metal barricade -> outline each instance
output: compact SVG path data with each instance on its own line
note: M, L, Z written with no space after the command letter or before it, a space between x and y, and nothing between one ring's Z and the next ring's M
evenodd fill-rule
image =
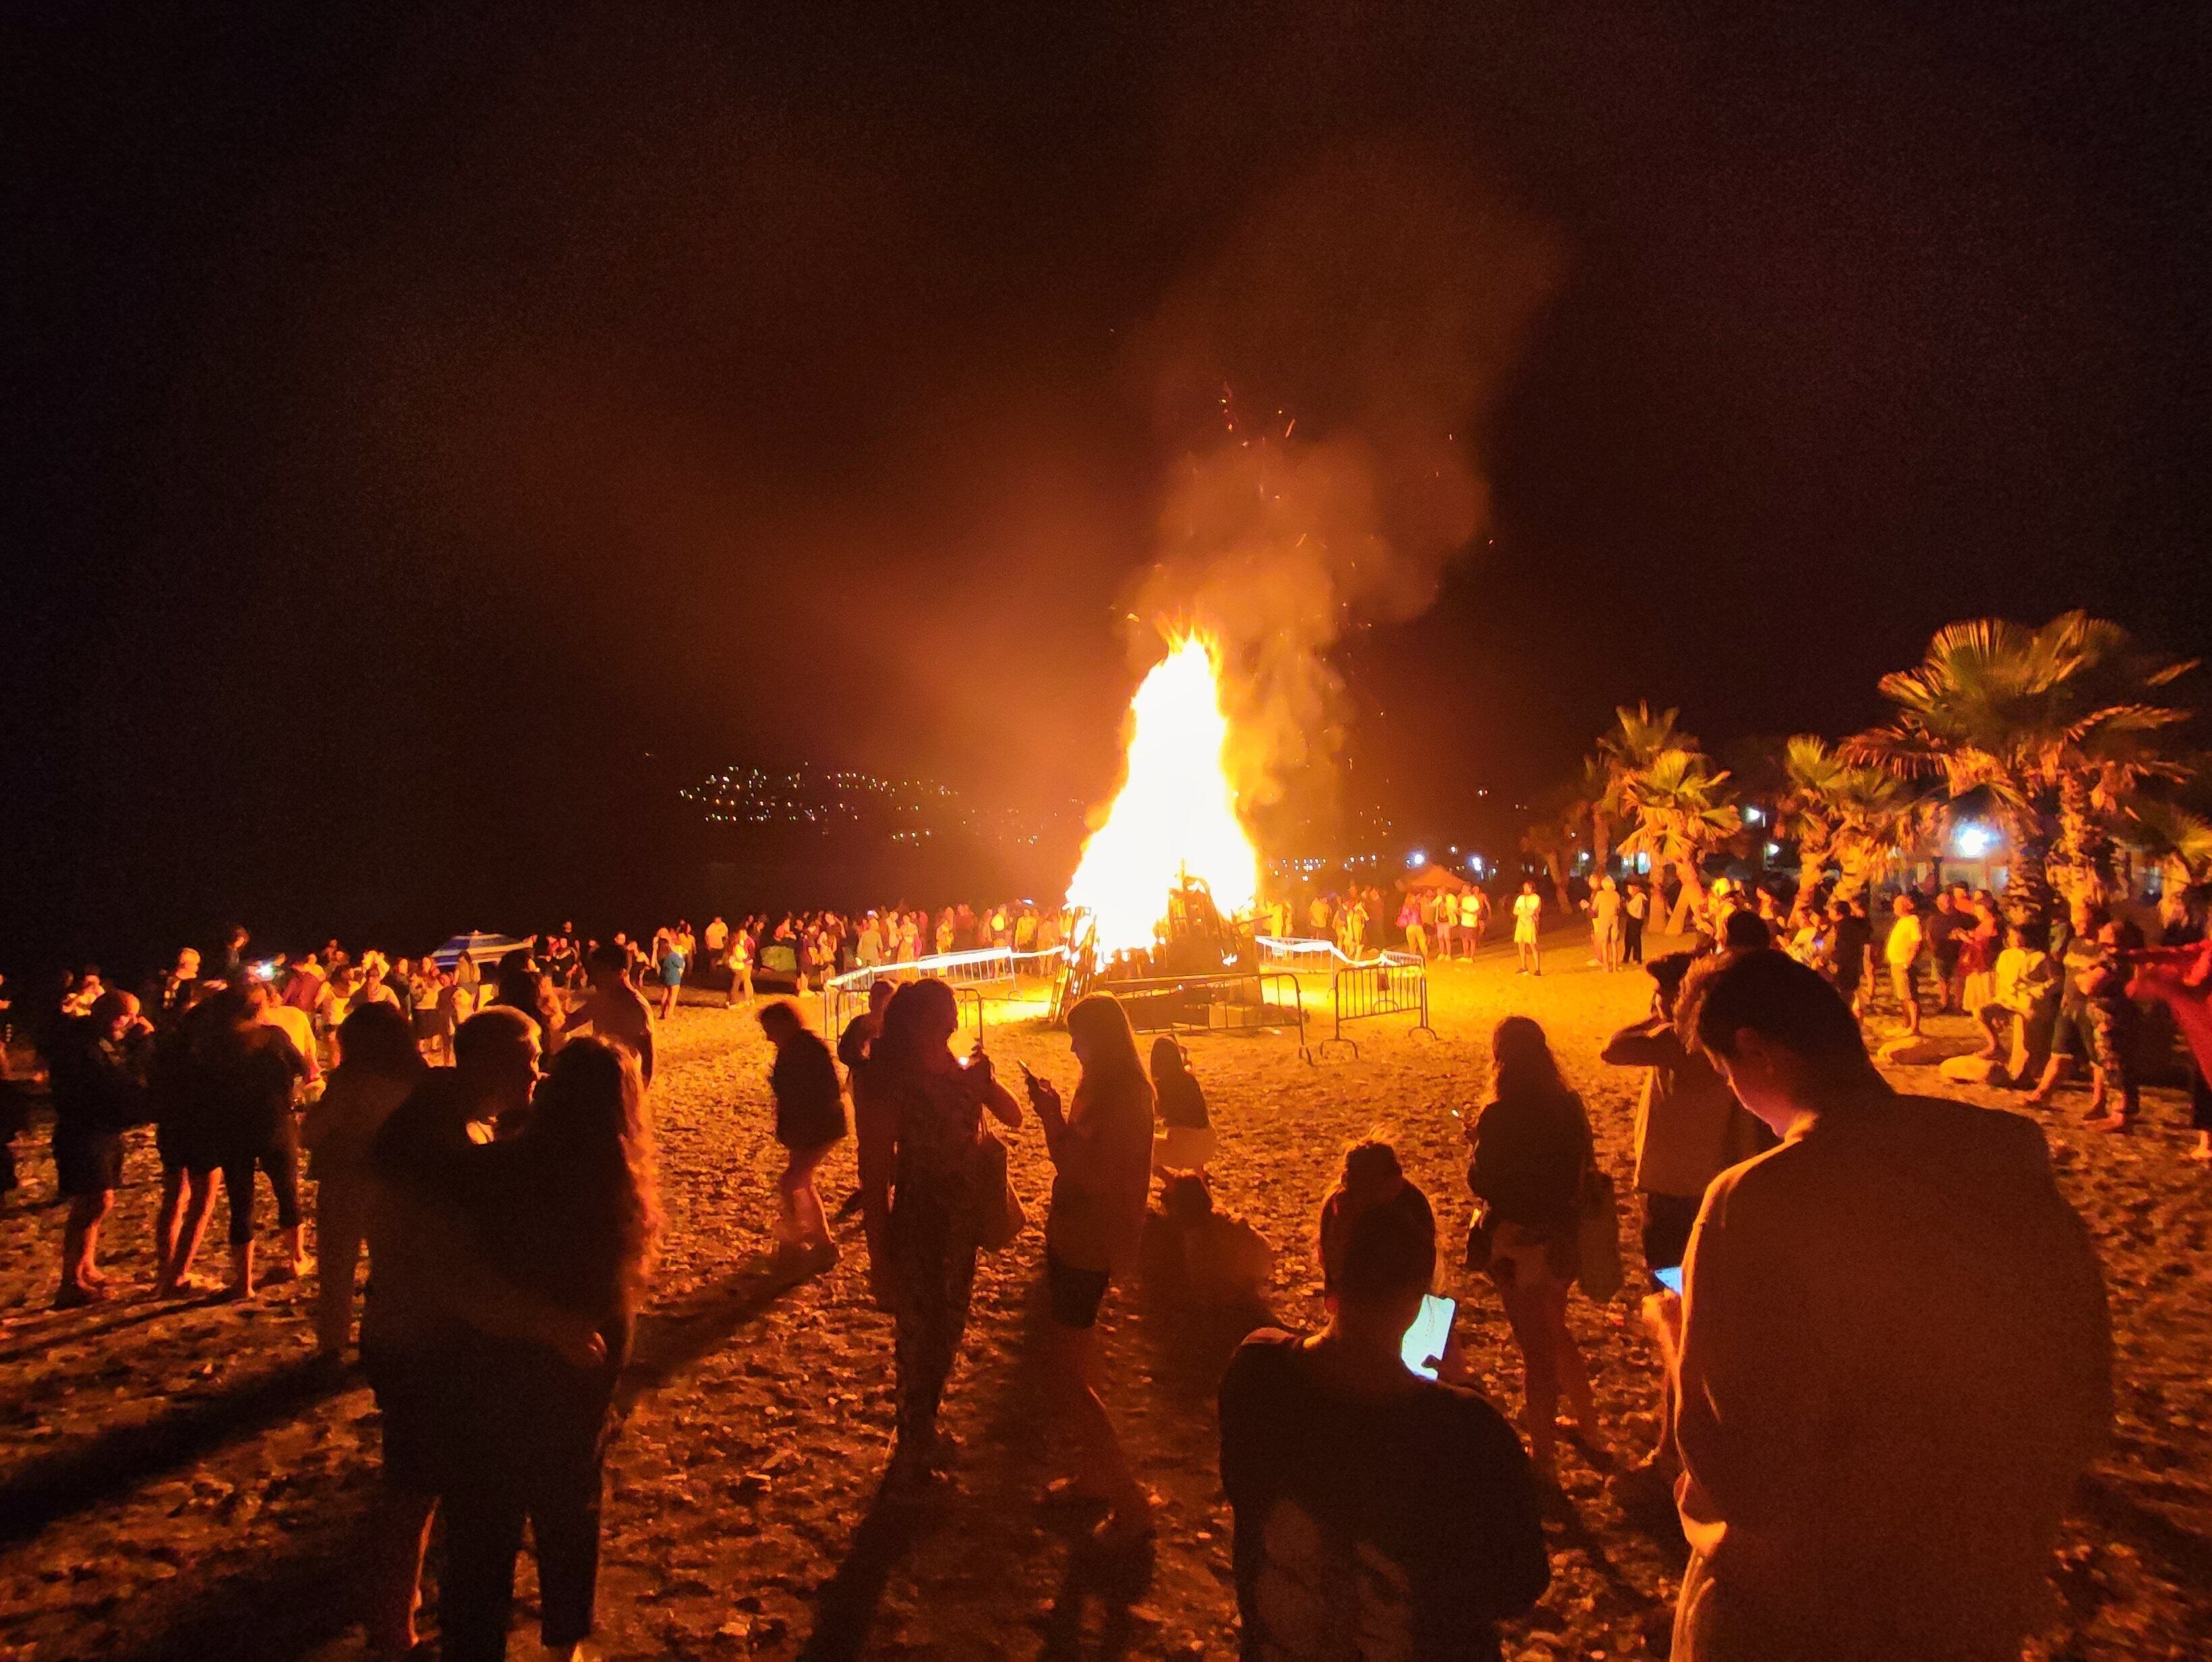
M1310 937L1255 936L1254 943L1261 969L1320 972L1351 962L1332 940Z
M1097 980L1089 990L1112 995L1122 1006L1133 1030L1141 1032L1257 1032L1278 1026L1295 1028L1301 1058L1311 1064L1315 1060L1307 1036L1302 991L1296 977L1285 971L1234 971L1204 974Z
M1439 1037L1430 1022L1425 962L1419 955L1386 951L1373 959L1346 963L1332 976L1333 1032L1320 1047L1325 1052L1331 1044L1348 1044L1356 1058L1360 1047L1342 1032L1346 1022L1382 1015L1414 1013L1418 1018L1412 1032L1426 1032L1433 1040Z
M884 962L826 978L822 990L824 1030L833 1043L848 1019L848 1008L865 1005L870 989L877 981L908 982L927 977L943 980L975 1003L979 1032L982 1022L981 1009L987 987L1006 986L1008 997L1019 997L1023 975L1042 976L1055 972L1048 967L1066 960L1066 948L1055 947L1040 951L1021 952L996 947Z

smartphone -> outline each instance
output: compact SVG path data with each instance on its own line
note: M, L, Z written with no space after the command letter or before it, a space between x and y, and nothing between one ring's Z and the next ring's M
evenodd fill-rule
M1407 1369L1424 1379L1437 1379L1437 1371L1430 1365L1430 1359L1442 1356L1455 1313L1455 1300L1434 1295L1425 1295L1420 1310L1401 1342L1401 1359Z
M1656 1269L1653 1273L1655 1279L1663 1287L1679 1295L1684 1292L1683 1270L1680 1264Z

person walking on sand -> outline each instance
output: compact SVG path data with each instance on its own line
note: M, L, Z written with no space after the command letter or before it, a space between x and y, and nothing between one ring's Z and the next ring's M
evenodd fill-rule
M1069 1010L1066 1030L1082 1073L1071 1105L1064 1110L1057 1087L1024 1068L1030 1103L1040 1121L1055 1173L1046 1232L1047 1279L1050 1309L1047 1358L1047 1394L1075 1444L1074 1470L1048 1489L1048 1500L1103 1503L1108 1510L1094 1537L1103 1546L1126 1546L1152 1536L1154 1497L1138 1482L1095 1384L1097 1314L1113 1279L1134 1269L1145 1227L1152 1166L1154 1095L1122 1005L1109 994L1092 994Z
M1539 935L1542 902L1532 881L1524 880L1513 905L1515 943L1518 965L1516 974L1541 975Z
M781 1213L775 1230L780 1262L818 1274L835 1265L838 1256L814 1179L817 1168L848 1131L842 1092L835 1062L824 1041L807 1026L802 1008L791 999L775 999L762 1008L757 1019L775 1054L769 1081L775 1109L775 1139L787 1151L786 1168L775 1182Z

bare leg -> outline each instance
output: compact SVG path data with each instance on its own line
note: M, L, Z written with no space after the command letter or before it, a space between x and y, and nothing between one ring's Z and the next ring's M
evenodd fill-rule
M1540 1293L1518 1285L1504 1291L1504 1306L1522 1359L1524 1382L1523 1431L1529 1440L1532 1465L1540 1481L1551 1482L1555 1470L1556 1417L1559 1387L1556 1372L1557 1343L1544 1315Z
M1053 1321L1047 1327L1047 1390L1054 1414L1071 1434L1075 1447L1073 1483L1080 1493L1106 1500L1117 1517L1140 1518L1146 1514L1150 1501L1134 1478L1116 1431L1091 1380L1095 1361L1095 1336L1092 1330L1069 1328Z
M386 1483L379 1495L372 1518L372 1538L368 1549L366 1635L373 1653L386 1657L403 1657L418 1643L415 1619L420 1603L420 1574L436 1504L435 1496L422 1495Z
M2025 1100L2034 1103L2046 1102L2056 1086L2068 1077L2070 1071L2071 1056L2059 1051L2051 1056L2035 1087Z
M176 1252L187 1176L180 1167L167 1167L163 1171L161 1198L154 1230L157 1259L157 1287L166 1287L169 1278L169 1268Z
M190 1184L174 1248L158 1291L165 1296L188 1286L190 1272L205 1229L214 1198L215 1174L210 1172L188 1179Z
M100 1190L94 1194L73 1196L63 1236L60 1288L60 1296L66 1302L81 1302L94 1293L97 1284L93 1262L96 1251L99 1226L112 1204L112 1191Z

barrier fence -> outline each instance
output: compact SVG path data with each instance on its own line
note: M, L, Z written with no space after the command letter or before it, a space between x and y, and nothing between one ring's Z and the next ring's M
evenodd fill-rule
M1385 951L1374 959L1358 962L1346 961L1332 976L1333 1032L1322 1048L1339 1043L1350 1046L1355 1057L1360 1053L1357 1042L1346 1037L1343 1030L1347 1022L1393 1014L1415 1014L1418 1018L1411 1032L1425 1032L1433 1039L1438 1037L1430 1021L1425 961L1416 954Z
M1124 979L1099 978L1090 989L1111 994L1123 1006L1133 1030L1141 1032L1258 1032L1273 1026L1295 1026L1302 1060L1314 1061L1308 1040L1302 989L1294 975L1280 971L1251 970Z
M986 988L1004 987L1004 998L1020 997L1024 974L1041 978L1057 976L1067 956L1066 947L1055 947L1040 951L1018 952L1010 948L986 948L875 964L827 978L823 986L824 1032L833 1044L850 1015L866 1005L870 989L878 981L903 982L929 977L946 981L962 998L963 1008L972 1000L979 1032L983 1021L982 1008Z

